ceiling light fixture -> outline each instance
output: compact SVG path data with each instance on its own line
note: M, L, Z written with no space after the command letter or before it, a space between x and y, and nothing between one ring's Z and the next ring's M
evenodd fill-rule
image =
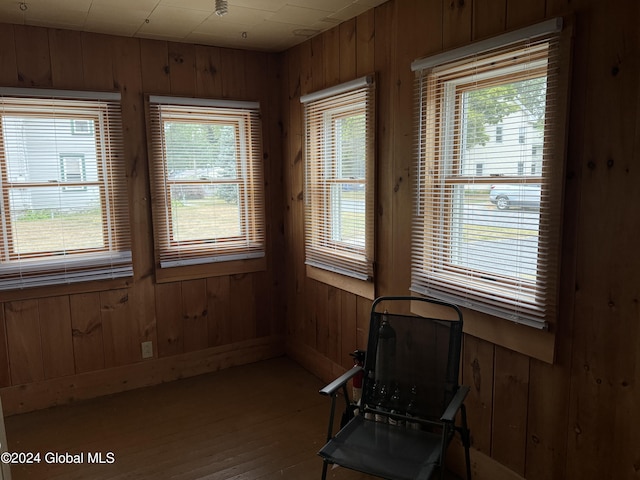
M28 5L26 3L22 2L19 5L20 10L22 11L26 11L28 9Z
M226 0L215 0L215 12L218 16L222 16L228 13L228 1Z

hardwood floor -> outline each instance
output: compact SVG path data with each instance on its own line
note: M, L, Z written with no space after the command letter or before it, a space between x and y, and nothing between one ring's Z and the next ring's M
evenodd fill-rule
M323 384L291 360L283 357L214 373L74 404L6 418L9 451L39 453L41 462L37 464L12 466L13 480L32 479L171 479L190 480L203 479L224 480L319 479L322 463L316 452L323 445L330 401L316 393ZM50 452L74 455L84 454L81 464L62 464L46 463L51 456ZM328 476L340 480L364 480L372 477L336 467ZM89 453L102 455L103 464L89 463Z

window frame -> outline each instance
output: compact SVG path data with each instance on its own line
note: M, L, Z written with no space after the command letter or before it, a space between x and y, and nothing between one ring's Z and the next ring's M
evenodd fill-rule
M370 299L374 299L374 223L373 206L375 187L375 79L372 74L358 79L303 96L299 99L304 106L305 198L305 256L306 272L308 277ZM333 190L334 185L362 185L364 193L364 243L360 246L357 241L351 242L334 237L337 222L333 222ZM338 125L339 120L355 117L363 115L365 134L363 177L345 178L340 171L340 147ZM320 231L319 225L326 225L329 233ZM350 95L357 96L358 100L351 100Z
M266 247L262 150L262 130L258 102L219 100L196 98L147 95L145 100L147 114L150 172L153 197L152 207L153 215L157 282L163 282L266 270ZM166 156L165 124L170 122L230 126L234 128L236 172L235 178L179 179L170 179ZM239 234L233 235L179 240L176 236L174 225L171 186L212 187L221 185L237 185L238 197Z
M562 202L563 173L566 154L567 116L571 27L558 18L460 48L415 61L412 66L418 77L428 68L434 68L455 60L457 65L461 65L466 57L480 55L530 39L547 35L554 36L557 43L555 80L556 86L556 95L553 106L547 103L546 109L555 108L552 124L544 129L559 128L551 146L545 154L559 159L552 166L552 171L547 172L550 177L549 191L542 193L548 199L552 197L558 202L557 213L562 214ZM556 303L556 314L546 324L546 330L528 327L492 313L480 310L465 301L449 297L445 299L458 303L465 311L465 332L549 363L553 363L555 354L556 315L560 307ZM558 266L547 272L558 280L554 288L557 302L559 290L561 232L559 228L549 236L554 245L552 254ZM438 155L437 149L429 145L441 133L437 132L418 135L419 149L425 149L425 155L433 157ZM422 244L414 247L413 269L421 270L419 258L426 258L432 245ZM541 172L537 169L538 177L532 177L525 171L523 176L516 179L525 183L539 183ZM443 298L439 293L416 288L413 270L411 290L415 293L431 295ZM420 179L430 167L428 163L417 168L418 189L422 188ZM414 312L434 315L434 311L425 311L421 301L411 306ZM418 125L419 131L427 127L422 124L423 108L436 109L433 105L426 107L422 105L418 110L420 115ZM418 86L418 102L430 87L426 85L422 91ZM540 229L548 228L546 221L541 218ZM510 179L501 177L500 183L508 183ZM484 183L495 183L495 179L488 178ZM422 224L426 229L429 220L425 218ZM473 179L483 184L482 179Z
M64 291L89 291L95 289L93 282L115 280L117 286L133 275L128 214L122 212L122 205L127 203L119 93L51 90L6 87L0 89L0 221L0 290L10 298L22 298L34 295L43 288ZM17 250L16 229L10 197L13 191L59 188L63 192L69 188L86 190L88 186L96 187L99 193L99 204L102 229L102 245L90 247L73 247L56 250L45 249L21 252ZM97 179L92 181L86 180L86 161L84 153L67 153L56 150L52 156L58 159L52 163L57 172L56 179L15 181L9 179L10 160L5 149L4 116L11 118L41 119L54 125L61 120L70 119L70 135L74 136L73 125L74 120L94 121L94 133ZM64 157L80 157L85 179L80 182L67 182L63 173ZM55 126L50 135L64 135ZM36 162L36 170L42 167ZM91 136L91 131L82 134Z

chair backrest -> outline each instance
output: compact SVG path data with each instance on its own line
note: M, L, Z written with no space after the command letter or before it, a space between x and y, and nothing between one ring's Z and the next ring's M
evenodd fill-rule
M362 400L363 404L427 420L438 420L457 390L462 336L462 315L457 307L428 299L405 297L382 297L374 302L371 313ZM395 302L410 300L428 301L452 310L455 320L422 317L417 315L375 311L377 306L382 300L387 308Z

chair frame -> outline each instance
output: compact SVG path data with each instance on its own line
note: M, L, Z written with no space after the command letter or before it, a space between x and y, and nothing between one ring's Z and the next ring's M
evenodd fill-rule
M424 425L434 425L442 428L441 437L441 453L444 454L456 431L460 434L464 448L467 480L471 480L470 450L470 433L467 422L467 416L464 401L470 389L466 386L459 385L458 380L453 397L438 421L410 417L400 414L395 414L388 412L381 412L369 406L365 408L367 412L376 413L381 413L390 418L407 421L418 422ZM363 366L356 365L320 390L319 394L331 397L331 403L326 442L330 442L333 437L333 431L336 409L336 401L341 392L345 402L345 417L352 418L355 410L360 409L360 415L364 414L364 408L353 403L350 398L347 386L349 381L357 374L366 370ZM376 299L371 306L371 319L376 312L376 307L383 301L420 301L442 306L455 310L458 316L458 321L462 330L462 313L456 305L429 298L405 296L383 296ZM323 457L322 480L326 479L328 466L333 463ZM438 465L440 472L440 478L444 480L444 459L442 454ZM456 425L456 416L460 411L460 425Z

